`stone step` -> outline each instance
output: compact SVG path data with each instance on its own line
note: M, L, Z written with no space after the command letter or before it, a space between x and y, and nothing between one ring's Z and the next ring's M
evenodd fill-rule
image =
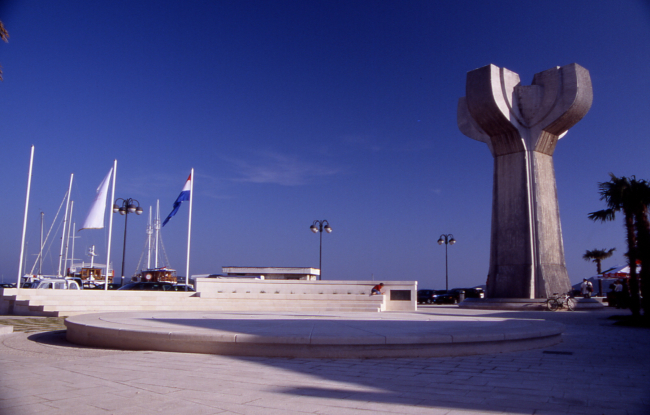
M379 308L369 309L348 308L344 307L340 308L309 308L295 307L277 308L271 309L259 307L249 307L238 309L232 307L220 308L215 308L193 307L174 309L163 307L156 309L130 307L128 308L88 309L76 310L55 310L35 312L31 312L25 315L64 317L76 315L106 312L155 311L192 311L205 312L224 311L247 312L291 312L314 313L361 312L376 313L380 312Z
M13 299L13 312L20 315L65 316L88 313L114 311L148 311L171 310L208 311L249 311L308 312L380 312L385 302L384 296L375 296L352 294L282 294L258 292L254 293L212 293L208 296L200 296L200 293L189 292L103 291L29 290L19 290L23 292L3 297Z
M83 291L74 293L67 292L60 290L64 292L50 291L46 294L35 294L29 295L21 294L13 297L17 301L39 301L53 299L60 300L69 299L77 301L81 299L86 299L92 301L110 299L117 299L126 301L143 300L154 298L170 299L187 298L220 299L273 300L302 300L359 301L368 301L382 303L382 296L357 295L353 294L280 294L258 293L223 293L207 295L200 295L200 293L176 293L144 292L114 293L116 292L85 294Z
M72 305L68 306L52 305L29 306L32 310L55 311L85 311L90 312L94 310L107 311L151 310L230 310L234 311L261 310L304 311L314 310L343 311L347 310L354 311L377 311L380 307L356 307L333 305L326 305L298 306L294 304L278 305L275 306L259 304L222 304L218 305L210 304L186 304L175 307L168 304L145 305L137 304L123 304L119 305L96 306L86 305Z
M47 299L27 301L19 301L15 304L22 305L105 305L136 304L149 305L163 304L168 305L178 305L198 303L214 304L231 303L242 303L249 304L253 303L272 304L294 304L299 305L322 304L337 304L349 306L372 306L377 307L381 306L381 302L369 301L337 301L294 299L296 300L265 299L229 298L211 299L187 298L178 299L162 298L155 298L143 299L136 301L132 299L114 299L89 300L77 299Z

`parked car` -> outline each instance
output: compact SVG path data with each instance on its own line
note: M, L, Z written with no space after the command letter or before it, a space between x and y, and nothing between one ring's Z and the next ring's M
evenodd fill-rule
M77 281L70 279L43 279L33 283L31 288L42 289L62 289L79 290L81 289Z
M418 304L430 304L435 303L435 299L440 295L447 293L445 290L438 290L422 289L417 291L417 300Z
M1 283L0 286L0 288L15 288L16 284L14 283Z
M467 288L463 289L465 292L465 298L484 298L485 294L483 289L479 287L475 287L477 288Z
M437 304L458 304L460 299L460 295L461 291L464 291L464 298L484 298L484 292L482 288L455 288L447 292L447 293L437 296L434 301Z
M177 291L186 291L195 292L195 290L193 286L185 284L175 284L174 286L174 290Z
M174 283L164 282L132 282L134 283L125 284L117 290L132 290L155 291L176 291Z
M90 282L86 281L83 285L84 290L85 289L96 290L104 290L106 285L102 282ZM120 288L120 284L109 283L108 286L108 290L116 290Z
M192 286L183 284L175 284L168 282L135 282L124 285L117 290L133 290L156 291L174 291L178 292L189 291L194 292L195 290Z

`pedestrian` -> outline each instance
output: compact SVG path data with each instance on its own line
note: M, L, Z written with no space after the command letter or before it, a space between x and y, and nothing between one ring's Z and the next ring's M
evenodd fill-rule
M581 294L582 294L584 298L591 298L591 294L593 291L593 284L585 278L584 278L582 283L581 286Z
M624 302L623 295L623 286L620 280L617 280L614 285L614 295L616 306L616 308L621 308Z
M621 308L626 309L630 307L630 292L629 285L627 280L623 280L622 284L621 299Z
M372 288L370 296L371 295L382 295L381 290L385 284L381 283Z

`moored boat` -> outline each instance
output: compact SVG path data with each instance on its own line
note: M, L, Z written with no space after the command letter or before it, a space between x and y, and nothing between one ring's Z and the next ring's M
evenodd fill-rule
M152 210L150 206L149 220L146 228L147 240L143 254L147 253L147 268L141 269L139 263L137 269L140 269L140 271L131 277L131 282L168 282L176 284L177 280L176 270L169 267L166 253L164 255L167 265L163 266L158 265L162 262L160 255L160 250L164 251L164 246L162 242L162 237L160 231L161 227L161 223L159 215L159 206L157 202L157 210L155 219L152 220Z

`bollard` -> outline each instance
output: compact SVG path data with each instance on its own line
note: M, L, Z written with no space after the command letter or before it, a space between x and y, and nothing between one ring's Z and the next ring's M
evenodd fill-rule
M465 298L465 292L464 290L460 290L459 292L459 296L458 303L462 302Z

